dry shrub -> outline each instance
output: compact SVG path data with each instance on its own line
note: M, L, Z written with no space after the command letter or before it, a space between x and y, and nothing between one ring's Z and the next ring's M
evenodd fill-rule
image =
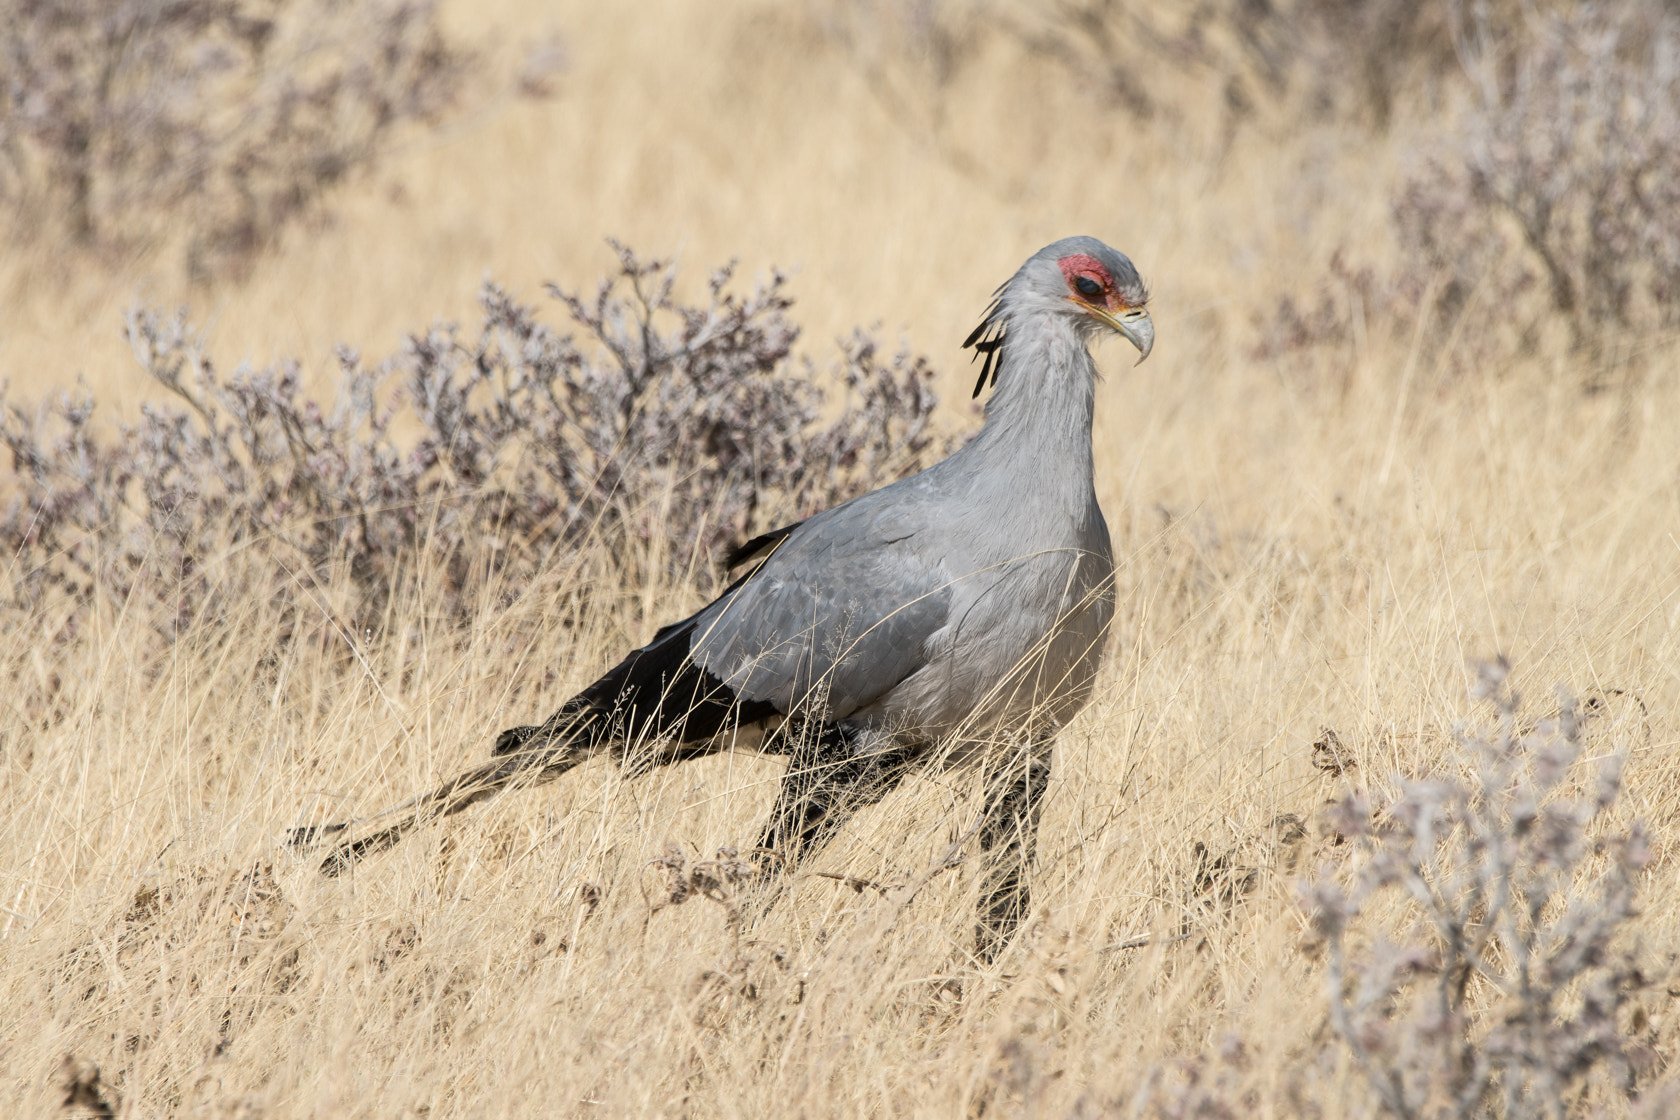
M1664 4L1633 3L1566 9L1540 18L1515 48L1486 33L1467 57L1476 101L1462 129L1449 133L1398 194L1394 213L1413 289L1440 285L1433 310L1451 320L1474 305L1479 333L1515 332L1501 341L1531 348L1549 318L1563 322L1574 344L1596 345L1629 328L1674 328L1680 321L1680 95L1680 19Z
M1675 1100L1654 1078L1661 1063L1655 1018L1666 1000L1634 935L1637 887L1652 856L1644 829L1618 811L1623 755L1583 758L1587 725L1605 711L1602 700L1578 707L1566 694L1556 717L1526 726L1503 659L1478 666L1474 696L1490 702L1498 720L1490 735L1459 731L1453 767L1396 778L1398 793L1374 806L1365 794L1347 793L1327 807L1319 877L1299 884L1299 901L1312 934L1301 946L1324 995L1322 1029L1291 1045L1260 1031L1225 1033L1143 1073L1134 1091L1104 1100L1087 1096L1074 1114L1179 1119L1253 1116L1271 1099L1289 1115L1451 1120L1598 1115L1665 1116ZM1337 1040L1352 1059L1355 1082L1346 1083ZM1339 737L1325 731L1325 753L1340 749Z
M803 516L912 470L948 448L928 429L935 402L928 363L901 353L887 362L861 331L843 343L837 369L821 373L791 353L798 334L780 273L743 296L730 291L728 267L712 274L704 303L677 302L674 267L620 250L620 268L588 298L553 290L584 341L543 324L534 310L492 283L480 295L484 321L470 336L448 323L411 336L401 352L374 366L341 348L333 402L306 393L298 362L221 373L183 315L132 312L126 331L140 365L181 403L146 405L140 420L106 436L85 390L29 406L7 403L0 428L18 475L17 491L0 523L12 609L25 612L63 601L60 630L67 636L96 602L155 601L165 637L245 601L287 600L299 585L345 572L356 592L352 626L373 626L408 563L436 573L432 605L441 614L469 615L481 585L521 586L554 557L594 540L605 543L629 582L664 575L710 581L705 559L720 546L781 519ZM825 376L846 387L841 408L829 408Z
M1336 252L1312 296L1283 295L1268 313L1252 315L1257 337L1250 356L1307 371L1299 380L1308 387L1327 381L1345 391L1347 375L1372 320L1379 328L1400 310L1391 275L1379 276L1372 267L1353 268L1345 252ZM1323 377L1324 367L1339 371L1340 377Z
M995 24L1068 69L1085 87L1107 91L1110 111L1165 120L1176 135L1194 136L1195 105L1220 139L1210 149L1217 164L1245 122L1266 130L1296 130L1314 120L1349 124L1328 143L1355 151L1404 113L1405 135L1418 137L1407 174L1392 188L1392 229L1399 255L1384 261L1369 241L1344 242L1315 285L1280 295L1274 307L1254 315L1256 358L1302 360L1317 376L1325 364L1351 369L1338 353L1380 331L1418 341L1453 371L1485 368L1493 360L1560 350L1605 363L1639 350L1627 337L1680 327L1680 13L1660 0L1611 5L1485 3L1474 5L1298 0L1292 3L1217 2L1157 10L1116 0L1079 0L1032 10L1004 4L979 9ZM900 5L923 13L930 44L967 42L975 37L972 5ZM1223 108L1207 117L1208 86L1224 89Z
M1463 14L1455 5L1404 0L1214 0L1182 5L1142 5L1123 0L1061 0L1048 4L986 0L811 0L819 25L879 82L902 81L904 71L921 73L922 89L895 89L894 106L906 108L940 92L969 61L981 57L980 45L989 33L1003 34L1062 67L1083 89L1101 92L1104 109L1143 119L1161 117L1179 128L1187 116L1198 116L1208 88L1220 91L1214 120L1228 143L1231 131L1244 121L1336 117L1365 128L1386 129L1399 104L1421 86L1433 91L1456 67L1455 32ZM1522 5L1503 0L1479 6L1483 18L1502 26L1522 19Z
M1658 2L1566 8L1501 23L1486 17L1460 32L1465 104L1457 119L1443 118L1414 156L1412 170L1395 189L1391 210L1400 257L1381 269L1346 263L1371 259L1359 246L1337 252L1313 302L1283 298L1274 313L1257 318L1261 336L1256 355L1269 358L1348 344L1374 320L1416 337L1450 370L1482 369L1495 360L1547 352L1572 353L1602 364L1636 351L1640 336L1680 326L1680 50L1680 16Z
M329 187L373 161L402 122L432 119L447 106L458 84L465 56L442 38L430 0L164 0L0 0L0 206L13 211L13 234L27 235L42 227L89 247L112 249L148 244L179 224L187 226L189 266L200 276L241 266L288 223L310 210Z
M1167 7L1131 4L1123 0L1065 0L1038 11L1026 10L1016 26L1028 43L1109 90L1115 104L1145 117L1161 109L1175 115L1193 96L1171 78L1175 74L1221 90L1228 124L1278 106L1307 116L1334 114L1386 128L1401 90L1420 79L1437 80L1452 62L1450 6L1394 0L1284 0L1278 3L1226 0Z
M1623 758L1613 753L1596 760L1596 772L1581 782L1583 715L1567 695L1556 718L1525 729L1504 661L1480 665L1475 695L1492 703L1499 717L1494 734L1460 736L1465 774L1436 773L1405 781L1398 797L1374 811L1362 796L1345 796L1330 811L1334 828L1364 854L1350 886L1344 874L1328 873L1307 891L1315 930L1325 941L1330 1024L1351 1051L1386 1116L1455 1118L1577 1115L1583 1095L1631 1097L1658 1063L1641 994L1648 985L1627 934L1639 875L1652 856L1642 827L1614 824ZM1410 900L1414 915L1395 940L1358 945L1355 922L1395 892Z

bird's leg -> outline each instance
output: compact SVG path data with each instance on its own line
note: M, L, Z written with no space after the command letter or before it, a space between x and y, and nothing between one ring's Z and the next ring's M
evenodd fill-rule
M1029 866L1034 857L1043 799L1052 772L1046 743L1035 743L1014 757L1009 765L987 776L979 838L984 857L976 937L977 952L984 961L991 962L1005 949L1030 910Z
M883 749L854 753L854 743L837 724L824 724L816 734L793 732L788 742L790 760L772 812L759 840L759 848L774 853L765 869L767 881L781 883L807 859L821 849L847 820L860 809L879 802L901 783L924 752L922 744L893 744ZM761 913L771 908L780 887L762 892L755 909Z

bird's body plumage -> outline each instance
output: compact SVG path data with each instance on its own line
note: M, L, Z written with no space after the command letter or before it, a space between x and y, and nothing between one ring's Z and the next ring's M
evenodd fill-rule
M967 445L928 469L752 542L743 577L696 614L662 629L543 724L504 731L495 751L510 760L480 769L498 789L519 771L552 776L605 749L655 765L722 749L755 727L795 760L765 842L815 846L844 814L819 781L796 778L800 765L827 766L857 785L861 757L891 760L878 784L888 788L911 765L939 751L946 759L986 757L998 742L1032 743L1041 755L1055 731L1088 702L1114 611L1114 555L1093 482L1092 425L1097 376L1086 342L1103 325L1123 333L1146 355L1154 337L1142 305L1147 297L1128 260L1091 238L1073 238L1045 247L1002 288L975 335L995 385L982 430ZM458 808L464 776L429 800L437 814ZM815 755L803 756L788 727L823 729ZM1046 770L1032 770L1019 789L1041 793ZM341 845L352 858L385 844Z
M1109 533L1095 494L1091 434L1097 373L1077 323L1042 312L1037 321L1016 322L997 361L997 385L982 433L946 459L917 474L824 511L792 528L756 571L694 616L689 656L744 702L769 702L782 717L820 697L823 717L857 730L932 741L962 731L978 735L1021 728L1028 718L1064 723L1086 700L1113 609L1113 559Z

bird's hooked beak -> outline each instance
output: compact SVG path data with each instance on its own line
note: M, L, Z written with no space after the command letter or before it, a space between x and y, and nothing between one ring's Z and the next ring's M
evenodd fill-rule
M1154 334L1152 319L1145 308L1137 307L1123 309L1117 314L1106 309L1091 305L1083 305L1087 313L1123 336L1139 350L1140 354L1137 364L1141 364L1149 355L1153 346Z

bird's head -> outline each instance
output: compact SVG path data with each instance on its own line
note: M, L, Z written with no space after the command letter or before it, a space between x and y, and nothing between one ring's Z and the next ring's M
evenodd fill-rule
M1148 357L1153 345L1154 329L1147 308L1148 292L1131 260L1095 238L1082 236L1058 240L1033 256L1010 283L1007 298L1014 311L1030 305L1046 311L1072 316L1081 332L1089 336L1103 327L1118 332L1140 351L1139 362Z
M1146 308L1149 292L1129 259L1095 238L1080 235L1058 241L1035 253L999 291L979 325L963 343L985 359L974 391L977 397L990 378L994 383L1008 329L1008 321L1021 314L1043 314L1071 320L1074 329L1087 339L1103 327L1121 334L1140 351L1139 363L1151 353L1154 337L1153 323Z

